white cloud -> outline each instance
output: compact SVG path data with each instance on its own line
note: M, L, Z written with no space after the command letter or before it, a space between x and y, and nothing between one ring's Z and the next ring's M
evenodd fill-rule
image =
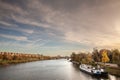
M0 34L0 37L2 37L15 40L20 41L27 41L28 40L27 37L23 36L16 36L12 35Z
M30 18L19 17L17 16L12 15L12 18L16 21L20 23L30 25L35 27L39 27L48 28L50 27L50 25L41 23L37 21L35 21Z
M4 29L8 29L18 31L27 33L32 34L34 31L31 29L26 29L18 27L18 25L11 23L6 22L4 21L0 21L0 24L4 25L0 27Z
M2 21L0 21L0 24L7 26L17 26L13 24L12 24Z
M11 13L12 12L12 13L16 13L16 12L20 14L21 15L27 15L28 12L27 11L22 9L21 7L16 5L12 5L8 3L2 2L0 2L0 7L8 11ZM4 13L3 14L4 16ZM7 16L7 15L6 14L6 16ZM9 14L9 16L10 16L10 15ZM11 12L10 12L10 11L11 11Z
M34 33L34 30L30 29L26 29L18 27L16 28L12 28L12 30L14 30L26 33L30 34Z

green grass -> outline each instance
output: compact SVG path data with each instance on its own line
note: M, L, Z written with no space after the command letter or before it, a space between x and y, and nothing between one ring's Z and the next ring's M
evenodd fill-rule
M105 71L106 71L110 74L117 76L119 76L120 78L120 67L115 67L105 66ZM93 66L96 66L96 64L94 63L90 64ZM98 64L103 67L104 67L104 64Z
M117 67L106 67L105 70L109 73L113 75L119 76L120 78L120 67L116 68Z
M28 60L0 60L0 65L5 65L14 64L23 63L35 61L38 61L38 59L30 59Z

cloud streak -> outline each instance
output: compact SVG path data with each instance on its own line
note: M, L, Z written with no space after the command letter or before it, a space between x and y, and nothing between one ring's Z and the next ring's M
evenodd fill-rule
M4 29L16 30L14 31L24 32L30 34L32 34L34 31L30 29L25 29L18 27L18 25L5 22L6 21L0 21L0 24L4 25L0 27Z
M10 35L0 34L0 37L11 39L19 41L27 41L27 37L23 36L18 36Z

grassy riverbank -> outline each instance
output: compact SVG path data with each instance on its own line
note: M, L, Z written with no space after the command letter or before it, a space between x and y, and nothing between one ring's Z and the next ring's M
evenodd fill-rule
M0 65L6 65L13 64L22 63L35 61L46 60L57 59L62 58L64 57L56 56L48 56L37 54L32 54L20 53L6 52L0 52Z
M120 67L106 67L105 69L108 73L113 75L118 76L120 77Z
M114 66L109 66L111 65L107 66L109 65L104 66L104 64L99 64L101 67L105 67L105 71L112 75L114 75L120 77L120 67L116 66L118 67ZM97 65L97 64L93 64L96 65Z
M108 73L112 75L119 76L120 78L120 67L118 66L113 66L107 65L103 66L105 65L101 63L97 63L102 67L105 67L105 69ZM114 65L115 65L115 64L114 63ZM116 65L117 65L117 64L116 63Z
M2 60L0 61L0 65L7 65L14 64L23 63L35 61L38 61L38 59L32 59L28 60Z

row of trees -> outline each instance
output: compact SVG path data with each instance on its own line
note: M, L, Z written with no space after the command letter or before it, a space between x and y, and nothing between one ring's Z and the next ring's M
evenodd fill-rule
M93 59L94 61L98 62L102 62L102 56L104 53L105 50L107 55L107 56L109 59L108 63L109 62L110 63L114 63L119 64L120 62L120 51L117 49L110 50L106 49L100 49L102 50L94 49L92 53Z
M0 52L0 60L2 61L7 60L11 61L12 60L47 60L55 58L56 57L45 56L38 54L29 54L19 53L5 52Z
M71 61L75 61L81 63L89 63L93 62L92 55L93 54L87 53L83 53L81 52L77 54L74 52L71 54Z
M83 63L87 63L100 62L105 62L114 63L120 65L120 51L117 49L110 50L106 49L100 49L102 50L95 49L94 48L92 53L83 53L81 52L77 54L74 52L71 54L71 59L72 61L76 61L80 63L82 62Z

